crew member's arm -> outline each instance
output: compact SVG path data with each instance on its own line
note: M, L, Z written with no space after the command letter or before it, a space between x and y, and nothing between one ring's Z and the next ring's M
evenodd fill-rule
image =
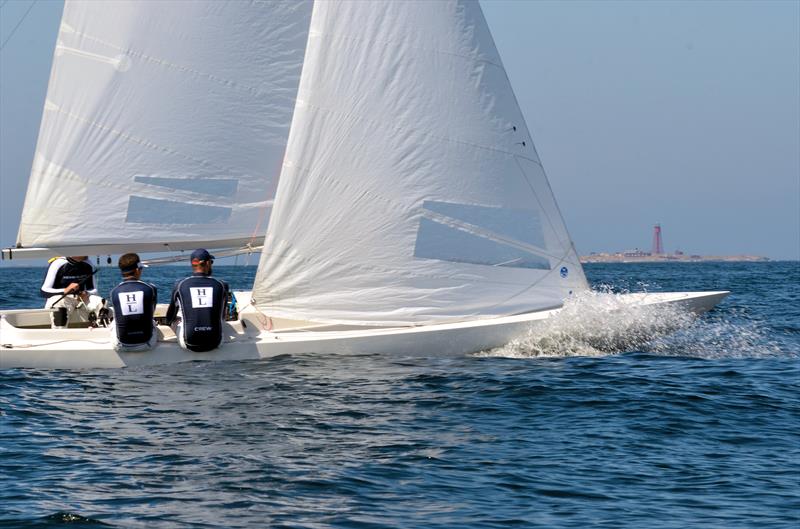
M223 295L223 319L227 321L230 317L230 313L229 296L231 292L229 285L226 281L221 281L224 288Z
M86 278L82 280L76 290L78 292L79 296L84 303L88 304L90 300L90 295L97 295L97 290L94 285L93 277L96 270L87 262L83 262L89 266L85 267L88 268Z
M178 286L177 282L172 291L170 303L168 307L165 320L166 320L167 325L171 325L176 318L177 314L178 292Z
M46 297L63 294L67 292L67 289L55 287L55 283L59 270L67 261L63 257L55 260L50 264L45 278L41 287L42 294ZM71 284L68 288L72 287L73 284Z
M87 294L92 295L98 295L97 289L94 284L93 275L95 271L93 267L91 267L91 271L88 273L92 274L84 283L83 289Z
M152 300L151 315L154 325L157 325L158 323L156 319L157 299L157 289L154 285L150 283L145 283L151 290L152 296Z

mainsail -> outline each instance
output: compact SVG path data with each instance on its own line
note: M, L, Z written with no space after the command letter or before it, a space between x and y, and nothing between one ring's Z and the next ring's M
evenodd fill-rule
M587 288L587 282L478 3L469 1L413 1L391 2L358 0L314 3L302 75L283 168L253 292L255 303L273 316L319 321L383 325L416 324L511 314L560 306L572 291Z
M287 140L306 45L312 2L236 2L161 0L157 2L127 1L102 2L69 0L65 3L35 157L18 234L17 247L46 247L79 253L173 250L202 246L233 246L262 241Z

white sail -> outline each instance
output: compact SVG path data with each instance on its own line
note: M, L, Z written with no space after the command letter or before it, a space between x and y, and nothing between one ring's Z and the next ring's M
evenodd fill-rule
M358 1L318 2L314 5L301 82L282 174L253 292L255 303L273 315L314 321L390 325L497 316L560 306L571 291L587 288L585 277L477 1Z
M175 250L210 242L224 246L250 241L261 244L285 149L307 38L312 2L130 1L103 2L66 0L38 142L18 236L18 247L100 248L109 253L132 250Z

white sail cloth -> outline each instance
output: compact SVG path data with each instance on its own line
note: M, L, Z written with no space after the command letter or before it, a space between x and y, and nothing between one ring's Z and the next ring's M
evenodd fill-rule
M319 321L386 325L434 322L510 314L560 306L571 291L587 288L586 280L477 1L357 1L315 2L298 97L283 169L253 293L256 304L275 316Z
M18 246L70 247L108 245L107 251L174 249L213 241L220 245L262 240L286 143L307 39L312 2L122 1L106 2L66 0L37 148L18 236Z

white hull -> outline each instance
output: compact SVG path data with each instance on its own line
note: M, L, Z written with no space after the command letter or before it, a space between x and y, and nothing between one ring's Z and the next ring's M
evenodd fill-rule
M153 350L145 352L117 353L111 347L109 330L102 328L82 328L53 330L41 327L49 324L49 310L18 310L0 311L0 368L63 368L67 369L108 368L166 364L200 360L214 361L260 359L279 355L311 353L332 354L384 353L402 355L448 355L467 354L495 348L527 335L545 320L559 313L562 309L556 309L499 318L412 327L377 328L318 325L301 322L273 322L253 308L247 307L241 311L240 320L226 324L226 337L222 346L212 352L198 353L181 350L170 327L159 326L160 340ZM619 297L627 304L646 306L670 304L697 314L710 310L729 294L725 291L712 292L627 294ZM249 293L236 293L240 302L249 300Z

